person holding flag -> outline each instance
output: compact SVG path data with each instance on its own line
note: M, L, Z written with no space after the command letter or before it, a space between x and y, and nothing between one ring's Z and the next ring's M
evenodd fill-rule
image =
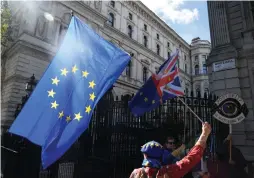
M177 162L172 164L164 165L162 163L163 156L164 150L163 146L157 142L153 141L149 142L142 146L141 151L143 153L144 159L142 164L142 168L138 168L133 170L130 176L130 178L143 178L147 177L152 178L180 178L182 177L192 169L201 159L203 155L204 150L206 147L206 143L209 136L211 132L211 127L207 122L202 125L202 132L198 140L189 152L184 158Z

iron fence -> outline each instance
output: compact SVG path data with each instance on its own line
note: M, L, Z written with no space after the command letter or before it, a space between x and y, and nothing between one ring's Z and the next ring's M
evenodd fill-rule
M176 98L166 101L154 110L145 114L141 117L134 117L128 109L128 102L130 97L123 96L115 101L110 90L100 101L94 111L89 128L84 132L73 146L54 164L46 170L41 170L40 159L40 149L26 140L19 143L18 142L6 144L10 148L16 149L18 153L8 153L9 156L5 156L5 169L1 168L6 178L19 177L59 178L103 177L114 178L127 178L135 167L140 167L142 160L142 156L140 152L140 146L150 140L156 140L162 143L167 135L173 136L180 142L185 136L187 141L201 133L201 125L192 113ZM217 134L217 137L224 138L228 132L219 122L212 118L211 111L216 96L208 95L194 97L192 92L191 97L181 97L197 114L202 119L211 123L213 130L213 134ZM10 134L4 140L15 140L19 142L20 138L10 139ZM20 171L9 172L15 168L19 168ZM10 164L14 161L18 162L15 164ZM221 141L217 138L217 142ZM23 148L20 147L23 143Z

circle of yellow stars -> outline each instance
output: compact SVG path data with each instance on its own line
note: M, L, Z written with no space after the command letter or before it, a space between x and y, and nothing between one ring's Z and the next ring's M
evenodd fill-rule
M60 69L61 73L60 75L67 77L68 74L71 73L75 74L79 69L78 69L76 65L74 65L71 70L71 72L67 70L67 68ZM72 119L72 116L70 115L66 115L65 117L64 111L62 111L58 113L58 119L62 119L65 118L65 120L68 124ZM74 113L73 120L77 120L80 121L83 117L81 114L81 112L77 113ZM52 85L54 85L58 86L60 82L56 75L56 77L55 78L51 78L52 82ZM47 91L48 93L48 97L54 98L54 97L56 93L53 89ZM60 106L59 105L56 100L50 104L52 109L56 109ZM94 81L95 80L93 80L89 82L89 84L88 88L94 89L96 85ZM88 78L89 73L86 69L85 71L81 71L82 73L82 78ZM95 93L93 92L89 94L89 100L94 101L94 100L96 97ZM89 105L85 107L85 113L89 114L91 111L92 110L90 105Z
M150 103L155 104L156 101L154 100L148 101L150 100L146 97L144 97L144 101L147 102L152 102ZM143 92L140 92L140 96L143 96Z

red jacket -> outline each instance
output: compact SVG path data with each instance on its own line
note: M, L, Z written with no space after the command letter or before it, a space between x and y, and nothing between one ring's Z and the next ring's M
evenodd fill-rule
M130 178L138 178L144 173L149 177L147 178L151 178L154 176L157 178L162 178L166 177L171 178L180 178L184 176L186 174L199 162L200 162L203 155L204 149L202 146L198 145L196 145L189 151L188 155L183 158L183 159L179 161L174 164L169 165L161 167L159 170L152 168L147 167L143 169L144 168L133 169L135 170L131 173ZM156 175L156 176L154 175L155 173ZM156 172L157 170L157 174Z

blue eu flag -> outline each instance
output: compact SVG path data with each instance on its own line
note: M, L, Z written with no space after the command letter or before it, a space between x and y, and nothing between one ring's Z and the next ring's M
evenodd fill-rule
M45 169L63 155L84 131L88 128L93 110L100 99L119 77L126 66L129 62L131 57L125 52L105 40L97 34L88 26L80 21L77 17L73 17L70 23L67 33L61 46L55 57L49 66L29 99L21 112L10 128L9 132L25 137L35 144L42 146L42 164Z

